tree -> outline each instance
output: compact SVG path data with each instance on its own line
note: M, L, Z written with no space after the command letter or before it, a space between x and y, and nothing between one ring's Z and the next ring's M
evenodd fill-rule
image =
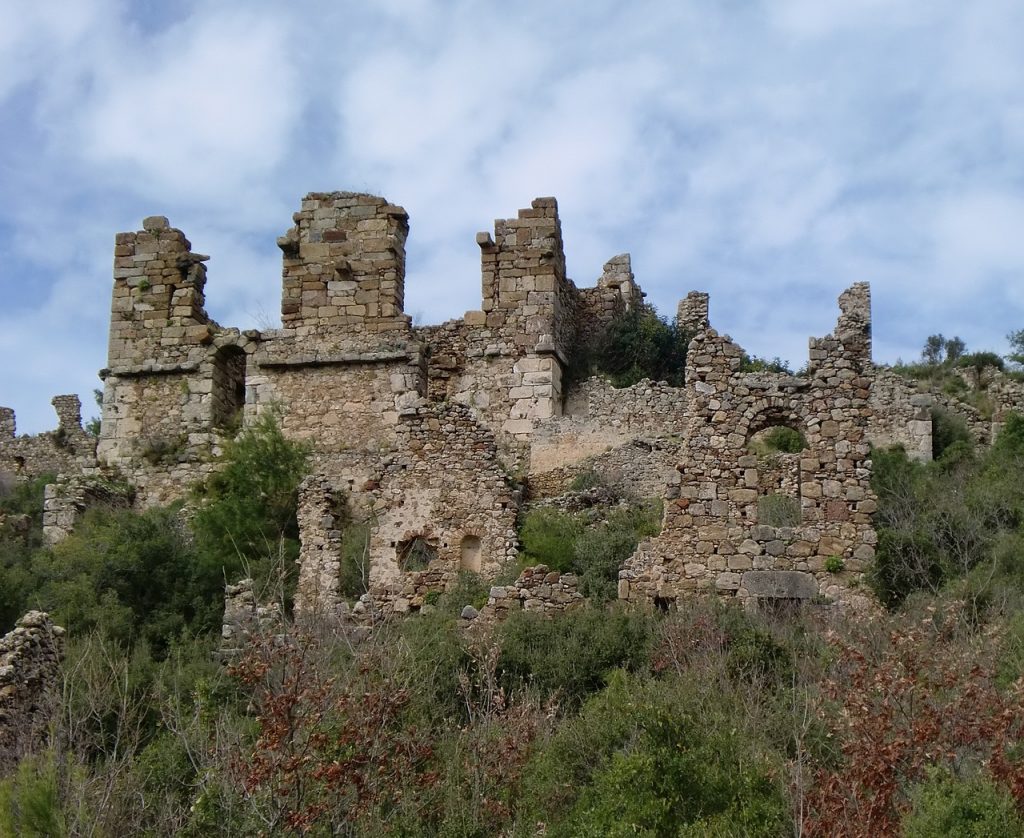
M1024 366L1024 329L1012 331L1006 336L1009 342L1012 350L1006 357L1009 361L1018 366Z

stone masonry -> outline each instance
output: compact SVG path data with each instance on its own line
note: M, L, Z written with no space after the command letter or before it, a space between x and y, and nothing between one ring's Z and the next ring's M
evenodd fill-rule
M59 669L63 655L63 629L53 624L46 613L31 610L22 617L12 631L0 639L0 776L4 776L22 756L35 750L43 742L58 701L61 682Z
M1008 411L1024 406L1024 387L1003 377L987 383L992 410L984 415L939 394L917 392L911 384L871 364L870 301L866 283L844 291L834 333L810 343L808 374L799 377L740 371L742 348L710 326L708 294L692 291L678 304L677 323L692 337L683 388L649 380L618 391L601 379L581 380L573 363L615 320L645 304L627 253L610 258L592 287L578 287L568 276L556 199L543 197L476 237L481 259L481 307L439 325L415 326L404 310L408 214L385 198L348 191L307 194L278 244L282 254L281 328L242 331L218 325L205 311L206 258L162 215L146 218L141 230L116 235L109 347L98 445L83 429L76 397L54 399L61 425L48 434L17 437L13 411L0 407L0 477L19 479L49 473L65 475L47 494L48 539L59 539L106 485L127 485L138 507L181 499L192 484L213 472L223 442L267 410L274 411L286 436L310 443L313 469L300 494L301 555L298 614L401 613L421 607L465 570L492 577L517 556L516 519L530 491L543 498L564 490L580 472L594 471L621 492L665 499L663 533L643 543L620 572L621 598L662 604L701 591L751 599L826 599L861 605L860 582L874 555L869 445L899 443L921 459L931 455L931 409L937 405L961 412L980 441L991 440ZM369 524L367 589L357 602L344 603L338 583L344 524L354 519ZM780 424L801 433L806 447L798 454L767 457L757 447L762 435ZM237 601L249 609L251 594L241 589Z

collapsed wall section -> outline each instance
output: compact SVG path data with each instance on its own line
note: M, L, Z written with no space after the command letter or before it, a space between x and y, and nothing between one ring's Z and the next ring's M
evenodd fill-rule
M515 524L521 497L501 468L494 434L476 420L469 409L460 405L421 405L405 412L398 428L399 440L396 451L380 460L373 478L363 486L363 498L348 495L345 487L320 472L306 480L301 488L299 518L302 545L296 613L308 617L318 614L337 616L350 613L350 603L344 603L340 582L345 518L340 509L359 502L369 531L363 573L367 587L359 602L352 604L351 612L360 619L416 609L452 584L461 570L493 576L517 553Z
M81 405L78 395L58 395L52 400L58 419L58 426L56 430L34 435L16 436L16 416L13 409L0 406L0 472L16 479L32 479L46 475L75 474L95 467L96 438L82 428Z
M42 749L59 699L61 683L60 668L64 647L64 629L54 625L45 612L31 611L21 617L12 631L0 639L0 777L12 770L23 756Z
M804 574L809 584L788 583L778 589L804 593L812 588L822 596L862 605L866 601L855 590L873 558L876 539L870 516L876 507L870 486L870 448L867 436L870 389L870 302L867 284L857 284L840 296L841 315L832 335L810 341L809 377L740 373L741 348L710 328L698 333L689 346L686 375L690 412L681 447L679 498L666 505L661 535L642 544L620 573L620 598L667 602L702 590L724 595L757 596L772 587L748 573L766 571ZM805 446L798 454L760 454L755 443L759 434L780 425L802 434Z

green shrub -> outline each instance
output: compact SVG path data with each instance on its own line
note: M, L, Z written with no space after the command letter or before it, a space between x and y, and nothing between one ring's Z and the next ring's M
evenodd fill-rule
M587 490L593 488L604 486L604 481L600 474L592 469L588 469L575 476L570 484L570 490L578 492Z
M645 378L657 381L665 381L674 386L683 386L686 354L691 335L680 330L676 324L662 319L653 307L645 305L636 308L613 321L602 336L596 341L593 351L593 367L597 373L607 376L616 387L627 387Z
M145 639L159 655L185 628L194 632L209 632L218 630L223 603L223 576L209 573L198 557L183 521L175 509L152 508L140 514L130 510L93 507L81 516L73 533L49 551L38 551L33 557L31 569L35 590L29 604L52 613L56 621L78 635L99 628L109 637L126 644Z
M643 613L619 608L584 608L550 619L532 612L516 612L499 629L499 671L502 682L509 692L528 686L535 688L545 697L557 695L572 706L604 686L607 674L614 669L638 670L644 666L652 637L653 625L651 618Z
M1024 823L1009 792L983 777L957 779L945 773L934 772L929 778L911 790L912 807L902 821L902 834L908 838L1002 838L1013 835L1024 835Z
M582 525L579 519L572 515L545 508L529 511L520 529L519 536L526 562L544 564L554 570L568 570L573 560L576 541L582 533Z
M734 835L779 836L793 833L777 764L756 739L743 733L736 724L738 709L731 694L721 694L707 684L684 676L654 682L617 671L611 675L608 687L588 700L578 715L566 720L528 766L522 795L530 824L544 821L551 836L638 835L730 836Z
M778 493L771 493L759 497L757 502L758 514L758 523L774 527L794 527L800 525L802 518L801 502L798 498Z
M59 838L68 834L60 798L58 772L54 754L49 752L37 757L30 756L22 759L14 773L0 781L0 835L24 838Z
M234 440L225 443L222 468L196 489L196 498L202 502L192 524L201 556L210 575L229 580L250 576L263 586L276 582L275 576L283 575L284 597L289 599L295 583L295 563L298 556L297 488L307 471L309 446L285 439L274 411L266 411Z
M779 374L793 375L794 374L788 362L783 360L777 356L770 359L749 355L744 352L741 356L741 361L739 369L742 372L767 372Z
M602 524L585 530L577 539L574 546L574 557L569 569L580 577L580 593L596 602L606 602L617 598L618 573L624 563L635 551L640 539L659 534L662 512L661 502L647 502L613 510Z
M980 351L978 352L970 353L959 358L955 365L959 367L969 367L979 371L987 367L992 367L1002 371L1005 369L1005 363L1002 357L995 352L987 351Z
M369 590L369 543L371 532L371 524L364 522L351 522L342 530L341 553L339 575L339 593L348 600L356 600Z
M829 555L824 562L824 569L828 572L833 574L842 572L845 568L845 562L841 556L835 555Z
M931 415L932 421L932 453L934 459L939 459L945 451L956 443L972 444L973 440L966 424L962 418L941 408L934 408Z

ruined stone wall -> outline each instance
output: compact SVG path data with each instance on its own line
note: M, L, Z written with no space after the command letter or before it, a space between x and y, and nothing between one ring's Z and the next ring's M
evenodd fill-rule
M556 616L584 606L586 601L578 589L578 578L572 574L550 571L546 565L539 565L524 569L512 585L494 586L490 590L487 604L474 619L484 622L501 622L517 611L528 611L549 616Z
M586 380L572 389L567 398L563 415L552 419L539 426L531 438L529 473L532 478L551 470L566 467L624 444L639 436L673 437L681 435L687 424L689 394L685 388L675 388L664 383L645 380L629 387L616 389L606 379L594 377Z
M679 498L666 506L661 536L643 542L620 574L620 597L631 600L672 600L700 590L732 595L744 587L744 574L751 571L795 571L811 575L821 595L850 603L861 601L855 590L874 555L875 535L869 515L876 509L870 486L870 449L867 436L870 388L870 307L867 285L858 283L840 297L841 312L834 334L810 341L809 378L803 379L771 374L746 374L739 372L742 349L710 328L697 334L689 346L686 380L691 397L690 414L681 449ZM808 446L799 456L798 493L781 478L788 468L776 462L766 462L749 447L752 436L777 424L801 431ZM770 510L796 508L795 521L771 519ZM824 567L831 556L843 569L833 574Z
M16 436L16 413L10 408L0 407L0 472L19 478L31 479L49 474L76 474L95 466L96 439L82 428L80 399L74 395L55 396L52 402L57 413L59 424L56 430L40 434Z
M495 437L465 406L455 404L433 405L426 402L404 412L397 428L395 451L380 458L373 476L362 488L362 496L346 497L344 486L323 473L307 479L301 487L299 517L301 548L296 613L302 615L325 614L373 619L422 607L429 594L439 594L453 583L461 569L492 576L518 553L515 526L520 497L501 467ZM368 590L361 603L344 604L339 582L342 542L342 506L362 502L371 521Z
M869 424L869 438L872 445L881 448L901 445L911 458L921 461L929 461L932 457L932 423L931 410L935 402L930 394L920 392L913 382L885 367L874 367L872 371L873 382L870 400L872 415Z
M12 769L21 757L43 747L50 722L59 700L61 684L60 666L63 655L64 629L54 625L46 613L31 610L21 618L14 629L0 640L0 777Z
M245 578L234 584L226 584L220 649L219 653L222 660L229 661L243 654L250 639L255 636L266 636L280 630L284 623L282 611L279 603L260 604L255 592L253 579Z
M421 540L435 555L426 569L440 568L453 578L460 569L493 575L517 555L516 518L520 501L517 490L501 466L494 434L475 419L470 410L462 405L423 405L414 414L402 418L398 453L382 459L378 487L374 492L375 525L370 542L370 593L388 598L404 587L404 576L409 572L403 552L414 540Z
M76 523L85 510L93 506L102 505L109 507L130 507L133 500L133 494L127 486L113 483L99 477L86 477L78 476L53 484L45 485L42 528L44 541L51 546L67 538L72 532Z
M614 320L642 305L644 294L636 283L631 267L630 254L619 254L605 263L602 274L594 288L581 288L578 292L578 326L577 343L590 348Z
M870 439L877 447L902 446L912 458L927 462L932 459L933 411L938 408L962 420L977 443L985 446L995 441L1008 413L1024 413L1024 384L1007 376L993 366L979 370L969 367L956 370L968 389L964 396L973 398L974 404L943 391L927 381L916 381L885 367L874 367L872 373L873 383L871 401ZM986 408L983 412L977 405Z

